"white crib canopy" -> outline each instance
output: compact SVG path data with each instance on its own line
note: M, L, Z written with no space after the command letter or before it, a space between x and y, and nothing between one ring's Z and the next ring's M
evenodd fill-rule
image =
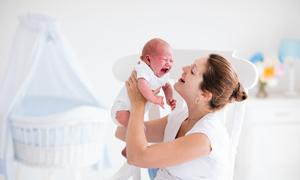
M36 15L28 14L19 18L19 25L15 35L7 70L5 74L4 80L1 84L0 89L0 161L5 158L5 153L7 146L8 122L8 117L14 114L28 116L42 116L51 114L55 114L78 105L92 106L98 108L103 108L96 97L92 92L90 86L79 69L75 62L75 58L70 50L68 45L64 39L55 20L51 18L41 15ZM32 107L43 107L36 111L32 111ZM106 119L101 120L106 122Z

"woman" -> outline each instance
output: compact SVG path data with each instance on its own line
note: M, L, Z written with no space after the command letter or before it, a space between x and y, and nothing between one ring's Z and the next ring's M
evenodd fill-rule
M132 107L132 111L126 133L126 128L118 128L116 134L117 137L124 140L126 134L127 156L128 163L139 167L156 167L160 168L155 179L159 179L220 180L225 179L228 153L228 137L225 126L214 112L223 108L227 103L245 100L247 96L243 88L239 82L238 78L231 65L227 60L220 56L212 53L208 58L201 58L196 60L192 65L184 67L182 77L175 83L174 88L182 97L185 101L187 105L187 109L178 110L160 119L148 121L144 123L144 108L146 101L137 89L136 78L134 72L126 83L126 84ZM155 144L148 146L148 142L158 142Z

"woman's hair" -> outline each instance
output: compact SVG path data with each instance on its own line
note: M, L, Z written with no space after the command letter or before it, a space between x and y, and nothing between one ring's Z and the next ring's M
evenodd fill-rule
M230 63L226 59L219 55L215 54L210 54L208 58L206 66L206 70L203 74L203 80L199 87L203 91L208 91L212 93L212 97L209 103L210 109L214 111L222 108L228 103L235 101L242 101L246 99L247 95L243 87L239 81L238 77Z

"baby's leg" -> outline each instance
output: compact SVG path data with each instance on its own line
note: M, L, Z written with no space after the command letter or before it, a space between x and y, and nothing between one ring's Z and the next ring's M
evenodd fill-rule
M121 110L123 111L117 111L116 114L116 119L119 123L125 127L127 127L129 119L130 112L126 110Z

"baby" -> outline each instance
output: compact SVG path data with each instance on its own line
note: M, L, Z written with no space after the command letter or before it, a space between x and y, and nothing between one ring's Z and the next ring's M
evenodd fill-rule
M172 67L173 60L172 57L172 51L170 45L166 41L156 38L149 41L144 45L140 59L142 59L136 64L135 69L136 73L137 71L138 87L141 93L148 101L144 110L147 111L150 109L151 103L156 104L164 108L164 104L163 97L155 95L160 91L161 87L164 92L166 99L166 103L174 110L176 106L176 100L173 99L173 92L172 87L169 82L169 75L168 73ZM112 107L111 114L112 112L112 119L120 126L127 126L129 118L130 112L130 102L127 93L126 87L124 86L117 97Z

